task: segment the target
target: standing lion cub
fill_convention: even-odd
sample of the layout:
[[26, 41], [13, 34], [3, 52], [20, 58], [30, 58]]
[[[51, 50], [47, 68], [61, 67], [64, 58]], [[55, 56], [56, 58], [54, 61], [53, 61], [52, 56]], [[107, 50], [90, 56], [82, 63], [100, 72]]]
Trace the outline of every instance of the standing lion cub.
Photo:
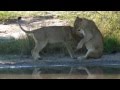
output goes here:
[[49, 43], [51, 44], [58, 43], [63, 43], [66, 47], [72, 59], [73, 57], [73, 52], [71, 47], [68, 42], [68, 41], [72, 39], [72, 32], [73, 28], [70, 26], [54, 26], [42, 27], [35, 30], [29, 31], [25, 31], [27, 30], [23, 29], [20, 23], [21, 17], [18, 18], [18, 23], [22, 31], [23, 31], [28, 34], [31, 34], [32, 35], [35, 42], [35, 46], [31, 53], [32, 53], [32, 55], [35, 60], [40, 59], [42, 59], [39, 54], [39, 52], [41, 52], [44, 47]]
[[88, 50], [85, 56], [81, 57], [78, 57], [78, 59], [82, 59], [93, 58], [100, 58], [102, 56], [103, 52], [103, 37], [101, 33], [94, 22], [91, 20], [89, 20], [85, 18], [81, 18], [77, 17], [74, 23], [74, 29], [76, 30], [76, 34], [80, 35], [81, 34], [85, 37], [79, 42], [77, 46], [76, 51], [82, 48], [84, 44], [87, 50]]

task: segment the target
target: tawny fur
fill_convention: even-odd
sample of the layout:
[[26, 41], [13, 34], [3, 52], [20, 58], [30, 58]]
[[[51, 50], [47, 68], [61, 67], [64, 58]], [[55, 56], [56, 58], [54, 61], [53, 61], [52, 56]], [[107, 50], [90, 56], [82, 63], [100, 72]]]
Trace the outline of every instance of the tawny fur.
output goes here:
[[41, 52], [44, 47], [47, 47], [45, 46], [49, 43], [51, 44], [58, 43], [63, 43], [66, 47], [68, 51], [71, 58], [75, 58], [73, 56], [73, 52], [72, 48], [69, 44], [68, 41], [72, 39], [73, 37], [72, 38], [72, 33], [73, 27], [69, 26], [51, 26], [39, 28], [35, 30], [28, 31], [22, 28], [21, 24], [20, 23], [21, 18], [18, 18], [18, 23], [22, 31], [23, 31], [28, 34], [32, 34], [33, 38], [35, 42], [35, 46], [33, 50], [31, 51], [32, 55], [35, 60], [40, 59], [41, 59], [40, 54], [39, 56], [39, 52]]
[[103, 37], [100, 31], [97, 27], [95, 23], [91, 20], [85, 18], [81, 18], [77, 17], [74, 23], [74, 28], [75, 30], [77, 35], [83, 34], [84, 38], [78, 43], [76, 50], [78, 50], [82, 48], [84, 44], [87, 50], [88, 50], [85, 56], [82, 57], [78, 57], [78, 59], [82, 59], [93, 58], [100, 58], [102, 56], [103, 52]]

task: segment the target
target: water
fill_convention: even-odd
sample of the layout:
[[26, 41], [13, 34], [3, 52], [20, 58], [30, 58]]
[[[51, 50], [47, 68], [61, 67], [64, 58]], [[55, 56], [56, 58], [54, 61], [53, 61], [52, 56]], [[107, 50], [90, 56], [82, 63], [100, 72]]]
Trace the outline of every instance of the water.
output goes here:
[[111, 75], [112, 74], [102, 75], [94, 75], [96, 74], [91, 75], [87, 76], [89, 75], [75, 75], [77, 74], [73, 75], [75, 74], [70, 75], [66, 74], [43, 74], [39, 75], [37, 74], [33, 75], [29, 74], [0, 74], [0, 79], [120, 79], [120, 75], [113, 74]]
[[59, 57], [59, 59], [57, 59], [54, 57], [47, 57], [43, 60], [39, 61], [40, 60], [36, 61], [35, 62], [32, 58], [16, 56], [11, 55], [13, 56], [8, 55], [10, 56], [1, 56], [0, 65], [0, 79], [120, 79], [120, 60], [114, 58], [113, 60], [108, 58], [109, 59], [97, 60], [91, 60], [77, 61], [70, 58], [69, 56], [67, 57], [61, 58], [63, 57]]

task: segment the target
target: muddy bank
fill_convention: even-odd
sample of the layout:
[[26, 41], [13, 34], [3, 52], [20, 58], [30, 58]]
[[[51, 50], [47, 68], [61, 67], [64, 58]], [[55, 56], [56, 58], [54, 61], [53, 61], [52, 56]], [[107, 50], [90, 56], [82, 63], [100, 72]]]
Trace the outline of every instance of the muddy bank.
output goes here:
[[[23, 78], [58, 78], [56, 79], [63, 78], [99, 78], [119, 78], [120, 70], [120, 53], [116, 53], [116, 54], [107, 55], [103, 55], [103, 57], [99, 59], [92, 59], [79, 61], [74, 59], [72, 59], [68, 56], [63, 56], [58, 54], [54, 55], [51, 55], [43, 56], [43, 60], [40, 60], [34, 61], [31, 56], [21, 56], [23, 57], [16, 55], [0, 55], [0, 73], [1, 79], [2, 77], [1, 75], [6, 74], [3, 78]], [[16, 75], [16, 77], [12, 77], [12, 75]], [[102, 77], [97, 77], [100, 76]], [[115, 76], [112, 76], [113, 75]]]

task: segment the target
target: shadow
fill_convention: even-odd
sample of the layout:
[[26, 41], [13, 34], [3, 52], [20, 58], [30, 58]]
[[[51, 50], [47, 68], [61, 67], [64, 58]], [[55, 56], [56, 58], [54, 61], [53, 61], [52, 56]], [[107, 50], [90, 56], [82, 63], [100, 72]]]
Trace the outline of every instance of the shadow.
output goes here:
[[40, 21], [49, 19], [53, 19], [55, 18], [51, 15], [49, 16], [40, 16], [32, 17], [34, 18], [30, 20], [30, 23]]
[[15, 41], [15, 38], [11, 36], [7, 36], [3, 37], [0, 36], [0, 45], [2, 43], [6, 43]]
[[[49, 19], [53, 19], [54, 18], [51, 14], [50, 16], [38, 16], [31, 18], [32, 19], [28, 22], [31, 23], [36, 22]], [[17, 18], [15, 19], [10, 19], [6, 20], [2, 23], [1, 21], [1, 23], [5, 25], [14, 24], [18, 23], [17, 22]], [[26, 18], [23, 17], [26, 21], [29, 17]]]

